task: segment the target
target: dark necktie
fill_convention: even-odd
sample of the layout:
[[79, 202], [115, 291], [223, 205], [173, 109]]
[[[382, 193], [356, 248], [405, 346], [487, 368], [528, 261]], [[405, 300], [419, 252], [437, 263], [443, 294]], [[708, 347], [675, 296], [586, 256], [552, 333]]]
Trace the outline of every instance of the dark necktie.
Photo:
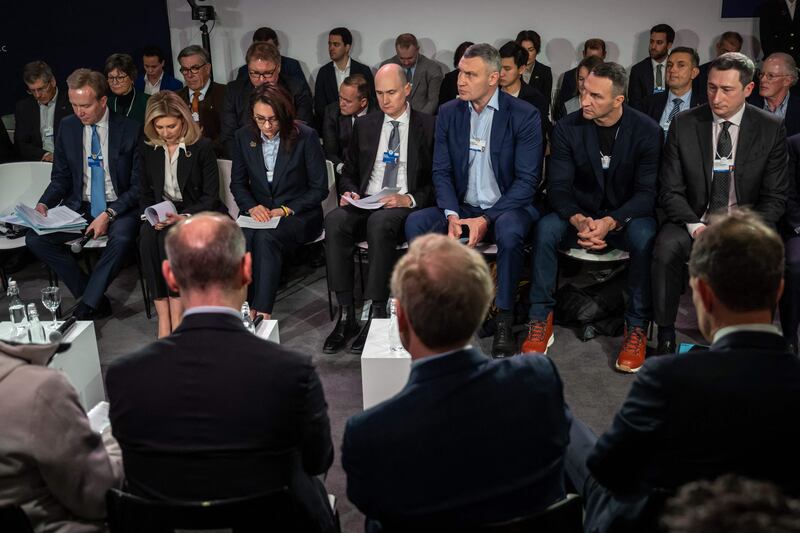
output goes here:
[[[721, 210], [727, 210], [729, 203], [730, 171], [714, 171], [713, 175], [711, 191], [711, 198], [708, 211], [711, 213]], [[728, 130], [732, 122], [726, 121], [721, 124], [722, 128], [719, 134], [717, 142], [716, 156], [722, 158], [729, 158], [732, 154], [732, 141]]]
[[383, 188], [392, 187], [396, 187], [399, 162], [400, 139], [399, 134], [399, 121], [390, 121], [392, 128], [387, 147], [388, 151], [394, 154], [393, 162], [389, 162], [385, 163], [385, 168], [382, 186]]
[[657, 65], [656, 68], [656, 74], [655, 83], [656, 89], [660, 89], [663, 88], [663, 65]]
[[672, 100], [673, 106], [667, 118], [667, 122], [671, 122], [677, 114], [681, 111], [681, 107], [683, 102], [681, 98], [676, 98]]
[[412, 70], [411, 68], [407, 68], [406, 71], [407, 82], [410, 83], [412, 82], [412, 77], [413, 75]]

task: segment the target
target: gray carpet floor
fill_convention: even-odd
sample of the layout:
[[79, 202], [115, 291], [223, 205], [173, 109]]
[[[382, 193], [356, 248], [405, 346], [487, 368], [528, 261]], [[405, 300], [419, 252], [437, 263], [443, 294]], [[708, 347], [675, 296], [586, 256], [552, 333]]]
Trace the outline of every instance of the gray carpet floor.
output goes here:
[[[326, 481], [328, 491], [337, 496], [343, 532], [350, 533], [363, 531], [363, 517], [347, 499], [345, 477], [338, 457], [345, 423], [348, 418], [361, 410], [362, 398], [359, 356], [346, 353], [330, 355], [321, 353], [321, 345], [334, 324], [329, 320], [324, 269], [295, 268], [287, 274], [290, 279], [280, 292], [273, 316], [279, 321], [281, 343], [298, 351], [313, 354], [322, 381], [329, 406], [332, 435], [337, 455]], [[566, 400], [575, 416], [583, 420], [597, 433], [604, 432], [627, 393], [633, 378], [613, 371], [613, 366], [622, 338], [600, 337], [584, 343], [569, 329], [555, 327], [556, 341], [548, 353], [559, 369], [564, 384]], [[156, 319], [147, 320], [135, 266], [128, 266], [108, 290], [115, 316], [96, 323], [101, 363], [104, 369], [117, 357], [139, 348], [156, 338]], [[48, 284], [45, 270], [37, 263], [33, 263], [12, 276], [20, 283], [22, 297], [26, 302], [39, 301], [39, 290]], [[696, 341], [700, 339], [689, 297], [684, 295], [678, 322], [678, 341]], [[68, 309], [75, 302], [64, 287], [62, 309]], [[474, 340], [487, 354], [491, 345], [491, 338]], [[40, 314], [49, 318], [49, 314], [39, 302]], [[655, 341], [650, 341], [651, 350], [655, 347]]]

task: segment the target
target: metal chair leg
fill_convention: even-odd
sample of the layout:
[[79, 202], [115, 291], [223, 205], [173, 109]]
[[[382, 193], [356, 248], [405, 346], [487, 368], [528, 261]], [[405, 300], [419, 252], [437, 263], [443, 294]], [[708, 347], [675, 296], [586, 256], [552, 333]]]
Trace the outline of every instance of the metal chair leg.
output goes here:
[[151, 309], [151, 304], [150, 300], [143, 275], [141, 260], [138, 248], [135, 250], [136, 258], [137, 270], [145, 308], [145, 312], [148, 320], [152, 318]]

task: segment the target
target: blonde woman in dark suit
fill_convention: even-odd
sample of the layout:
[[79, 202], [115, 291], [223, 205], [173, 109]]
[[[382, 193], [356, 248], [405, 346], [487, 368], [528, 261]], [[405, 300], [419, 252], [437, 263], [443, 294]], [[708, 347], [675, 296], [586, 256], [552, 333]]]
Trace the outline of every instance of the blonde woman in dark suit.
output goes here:
[[199, 212], [215, 210], [223, 211], [219, 195], [219, 181], [216, 157], [210, 140], [202, 136], [200, 128], [192, 119], [188, 105], [176, 94], [170, 91], [160, 91], [149, 99], [145, 116], [144, 132], [147, 139], [142, 151], [142, 172], [140, 186], [140, 206], [142, 210], [152, 205], [168, 200], [175, 205], [177, 214], [168, 215], [166, 220], [153, 226], [146, 222], [141, 227], [139, 243], [144, 272], [158, 315], [158, 338], [169, 335], [180, 322], [183, 309], [178, 294], [169, 291], [161, 272], [161, 266], [166, 257], [164, 241], [168, 228], [176, 222]]

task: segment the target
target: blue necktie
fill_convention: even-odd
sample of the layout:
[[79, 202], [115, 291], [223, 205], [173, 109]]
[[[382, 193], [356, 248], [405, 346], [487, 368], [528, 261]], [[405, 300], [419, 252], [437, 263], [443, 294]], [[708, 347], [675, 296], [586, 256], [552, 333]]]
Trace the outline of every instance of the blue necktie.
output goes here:
[[96, 125], [92, 125], [92, 133], [90, 162], [91, 184], [90, 197], [91, 205], [90, 212], [92, 217], [95, 218], [105, 211], [106, 207], [105, 192], [105, 180], [102, 157], [102, 150], [99, 136]]

